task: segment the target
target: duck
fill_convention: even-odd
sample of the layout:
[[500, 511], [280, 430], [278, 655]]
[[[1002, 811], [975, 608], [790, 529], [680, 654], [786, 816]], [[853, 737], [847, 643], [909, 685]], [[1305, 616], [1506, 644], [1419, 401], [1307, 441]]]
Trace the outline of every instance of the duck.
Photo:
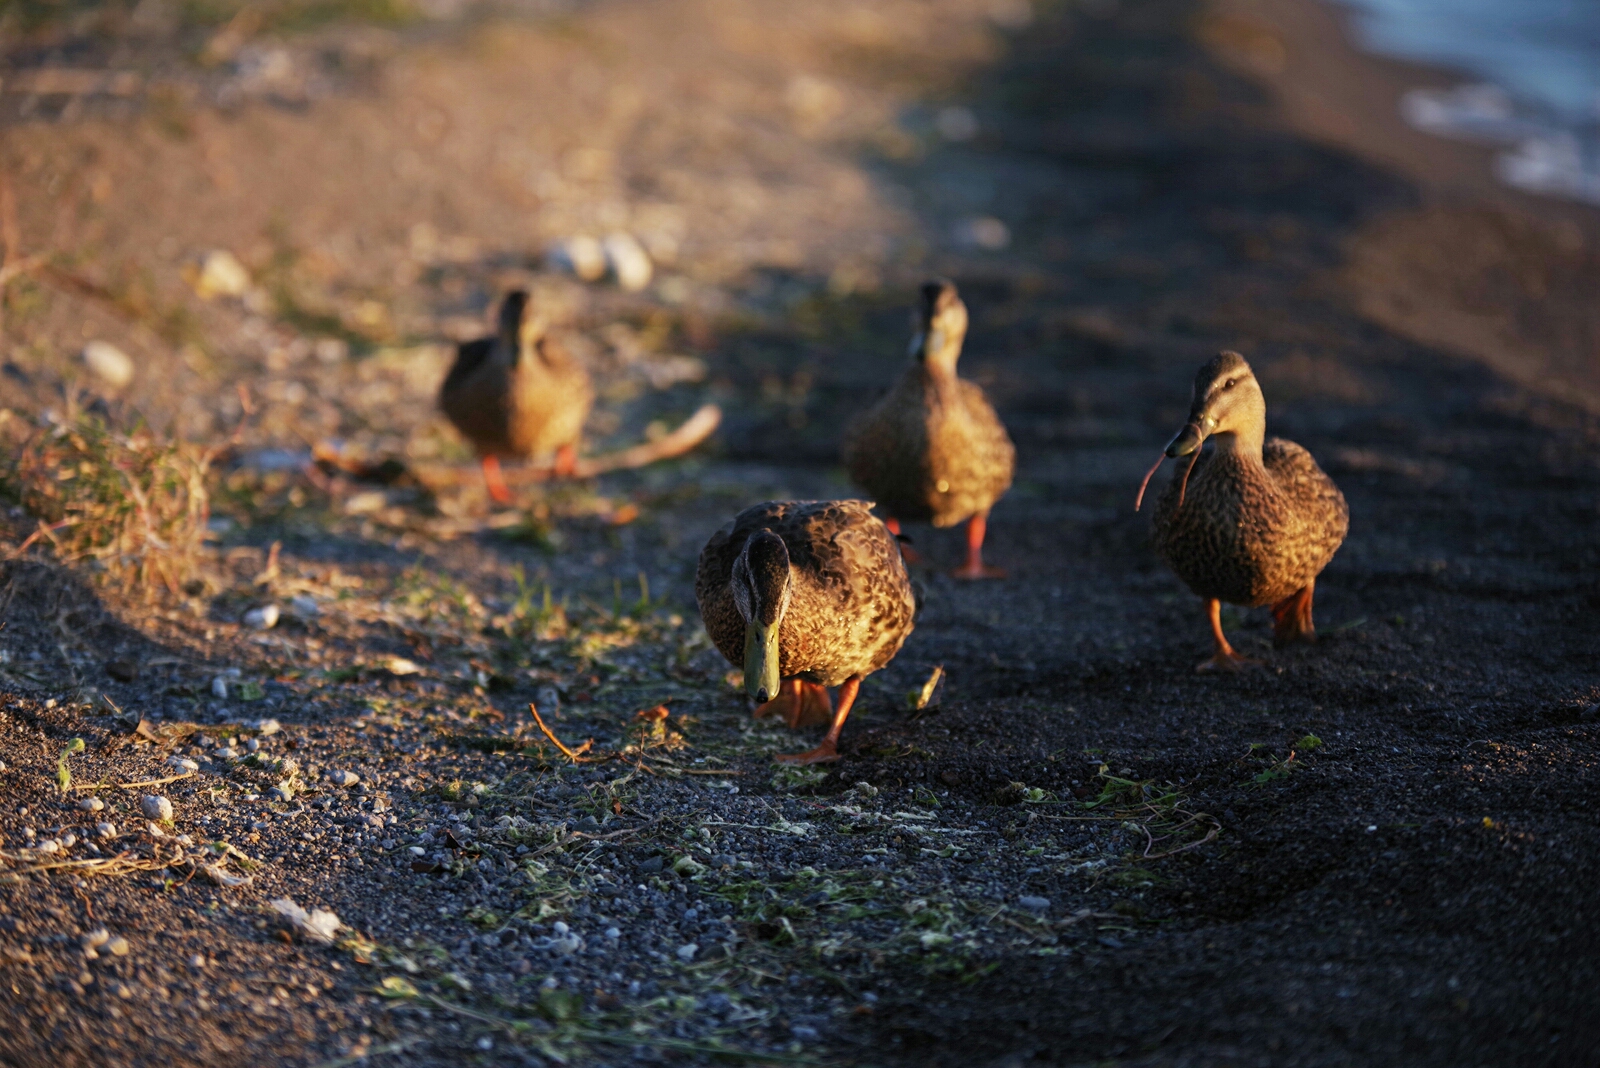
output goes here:
[[[743, 510], [711, 536], [698, 558], [695, 593], [703, 623], [714, 645], [731, 663], [744, 669], [744, 689], [757, 703], [755, 717], [778, 715], [791, 729], [828, 724], [823, 741], [810, 751], [776, 756], [780, 763], [803, 765], [837, 761], [839, 737], [865, 677], [889, 664], [913, 630], [916, 602], [898, 540], [872, 511], [873, 502], [847, 499], [820, 501], [767, 501]], [[830, 704], [828, 687], [838, 687], [838, 706]]]
[[1316, 581], [1346, 539], [1350, 514], [1343, 494], [1305, 448], [1289, 440], [1265, 437], [1266, 407], [1263, 391], [1247, 361], [1237, 352], [1225, 351], [1205, 364], [1195, 376], [1190, 417], [1143, 480], [1136, 503], [1137, 511], [1150, 479], [1166, 458], [1190, 457], [1187, 471], [1171, 480], [1155, 504], [1153, 520], [1155, 548], [1166, 563], [1203, 602], [1214, 645], [1213, 655], [1196, 666], [1202, 672], [1231, 672], [1261, 662], [1236, 653], [1221, 627], [1220, 607], [1223, 602], [1246, 607], [1271, 606], [1275, 647], [1314, 642], [1313, 601]]
[[[960, 579], [1004, 578], [1004, 570], [984, 565], [982, 551], [990, 509], [1012, 485], [1016, 451], [1007, 431], [981, 387], [958, 376], [957, 368], [968, 326], [968, 311], [952, 281], [936, 278], [923, 285], [910, 348], [911, 361], [890, 391], [847, 429], [842, 445], [842, 459], [853, 481], [885, 507], [889, 530], [899, 537], [901, 522], [929, 522], [939, 529], [967, 521], [966, 563], [951, 574]], [[914, 551], [907, 550], [908, 560], [917, 561]]]
[[517, 288], [507, 293], [500, 304], [496, 334], [462, 343], [439, 392], [439, 408], [478, 452], [489, 496], [499, 505], [512, 502], [500, 465], [500, 459], [540, 457], [554, 453], [553, 475], [570, 477], [576, 468], [578, 443], [595, 395], [588, 370], [548, 333], [543, 318], [533, 311], [529, 292]]

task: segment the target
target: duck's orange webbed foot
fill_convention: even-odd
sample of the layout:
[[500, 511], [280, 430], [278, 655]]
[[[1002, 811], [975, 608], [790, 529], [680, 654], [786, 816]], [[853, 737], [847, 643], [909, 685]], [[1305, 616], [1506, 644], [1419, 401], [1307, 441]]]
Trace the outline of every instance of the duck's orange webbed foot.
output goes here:
[[513, 497], [504, 479], [502, 470], [497, 457], [493, 455], [485, 455], [480, 459], [487, 490], [491, 499], [497, 504], [506, 505], [513, 503]]
[[818, 684], [793, 677], [782, 681], [778, 696], [758, 706], [753, 713], [756, 718], [778, 716], [790, 729], [820, 725], [831, 722], [834, 710], [826, 688]]
[[1312, 617], [1312, 610], [1315, 580], [1314, 579], [1303, 588], [1273, 606], [1271, 611], [1274, 622], [1274, 646], [1280, 648], [1297, 642], [1315, 643], [1316, 635]]
[[968, 553], [966, 563], [961, 567], [951, 572], [952, 577], [964, 580], [1001, 579], [1006, 578], [1006, 572], [1002, 569], [986, 566], [982, 559], [982, 545], [986, 532], [987, 511], [973, 515], [968, 521], [967, 532]]
[[[841, 758], [836, 746], [844, 723], [858, 694], [861, 681], [859, 677], [851, 677], [840, 686], [838, 705], [833, 713], [831, 725], [827, 734], [817, 747], [804, 753], [776, 755], [775, 760], [780, 763], [792, 765], [805, 765], [832, 762]], [[823, 690], [824, 698], [827, 691]]]
[[551, 471], [552, 478], [570, 478], [575, 475], [577, 462], [577, 450], [574, 444], [566, 444], [559, 447], [556, 451]]
[[1220, 601], [1216, 599], [1206, 599], [1206, 609], [1215, 645], [1214, 655], [1196, 666], [1196, 671], [1202, 673], [1235, 673], [1245, 668], [1262, 665], [1260, 660], [1239, 655], [1227, 640], [1222, 630], [1220, 616]]
[[896, 539], [899, 545], [903, 561], [907, 564], [922, 564], [922, 557], [911, 545], [908, 538], [902, 535], [901, 526], [897, 519], [891, 517], [885, 520], [885, 525], [889, 531]]

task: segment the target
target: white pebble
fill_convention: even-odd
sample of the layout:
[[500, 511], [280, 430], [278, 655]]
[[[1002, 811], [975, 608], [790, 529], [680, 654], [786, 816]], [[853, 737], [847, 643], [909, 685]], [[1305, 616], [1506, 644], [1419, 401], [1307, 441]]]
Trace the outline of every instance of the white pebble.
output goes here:
[[612, 940], [618, 940], [621, 936], [621, 932], [619, 928], [615, 927], [609, 927], [605, 932], [605, 937]]
[[228, 686], [225, 678], [219, 676], [212, 679], [211, 691], [214, 696], [220, 699], [226, 699], [228, 695]]
[[103, 810], [105, 807], [104, 801], [97, 797], [87, 797], [79, 802], [79, 808], [85, 811], [94, 812]]
[[119, 936], [111, 939], [106, 945], [107, 951], [113, 955], [120, 957], [127, 956], [131, 950], [131, 944], [124, 938]]
[[606, 268], [606, 253], [600, 242], [587, 234], [570, 237], [554, 250], [553, 259], [559, 264], [565, 267], [581, 280], [590, 282], [597, 281], [604, 275]]
[[236, 759], [239, 755], [238, 749], [224, 746], [213, 751], [213, 756], [219, 759], [228, 760]]
[[559, 936], [563, 936], [567, 934], [570, 929], [569, 925], [561, 921], [556, 921], [552, 926], [553, 931]]
[[170, 822], [173, 818], [174, 811], [171, 801], [163, 795], [145, 795], [141, 801], [141, 810], [147, 819], [154, 821]]
[[605, 238], [604, 251], [620, 287], [629, 292], [640, 292], [649, 285], [653, 274], [653, 267], [649, 255], [632, 235], [624, 232], [616, 232]]
[[268, 737], [279, 732], [281, 726], [275, 718], [268, 718], [257, 721], [256, 725], [256, 729], [260, 737]]
[[208, 252], [203, 258], [194, 286], [198, 295], [206, 300], [216, 296], [242, 297], [250, 287], [250, 273], [230, 251], [218, 249]]
[[114, 824], [107, 822], [99, 822], [96, 826], [96, 835], [102, 839], [110, 839], [117, 837], [117, 830]]
[[1023, 895], [1018, 898], [1018, 904], [1023, 908], [1031, 911], [1040, 912], [1046, 911], [1052, 906], [1049, 898], [1038, 896]]
[[121, 389], [132, 381], [135, 371], [134, 363], [128, 355], [111, 343], [96, 339], [87, 343], [82, 351], [82, 358], [89, 371], [112, 389]]
[[336, 786], [351, 787], [361, 782], [361, 778], [357, 773], [347, 770], [331, 770], [326, 773], [326, 778]]
[[43, 853], [50, 854], [58, 852], [61, 848], [61, 843], [57, 840], [52, 838], [39, 841], [34, 848]]
[[105, 928], [101, 927], [83, 934], [80, 938], [80, 945], [86, 949], [96, 949], [110, 941], [111, 935]]
[[699, 948], [697, 944], [691, 943], [679, 947], [676, 951], [676, 955], [681, 961], [688, 962], [693, 960]]
[[268, 604], [246, 612], [242, 619], [246, 625], [259, 630], [264, 630], [274, 628], [280, 619], [280, 610], [277, 604]]

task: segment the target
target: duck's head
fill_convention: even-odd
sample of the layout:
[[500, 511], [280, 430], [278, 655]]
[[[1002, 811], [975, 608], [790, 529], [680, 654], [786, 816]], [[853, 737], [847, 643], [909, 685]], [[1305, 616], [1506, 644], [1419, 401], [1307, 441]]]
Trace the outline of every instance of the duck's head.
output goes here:
[[936, 279], [923, 284], [921, 291], [921, 300], [915, 319], [915, 331], [911, 344], [911, 353], [918, 361], [937, 367], [953, 371], [960, 354], [968, 324], [968, 314], [953, 282], [945, 279]]
[[530, 295], [526, 290], [514, 289], [507, 293], [499, 309], [497, 334], [512, 365], [516, 364], [523, 350], [535, 344], [545, 333], [546, 324], [542, 316], [534, 310]]
[[789, 555], [783, 540], [769, 530], [762, 530], [749, 538], [732, 568], [731, 591], [737, 608], [745, 622], [744, 675], [746, 693], [762, 704], [778, 695], [780, 683], [780, 658], [779, 637], [780, 625], [790, 603], [793, 583]]
[[1165, 457], [1179, 457], [1189, 455], [1199, 449], [1208, 438], [1216, 438], [1220, 445], [1231, 447], [1253, 447], [1258, 452], [1264, 435], [1265, 403], [1261, 389], [1248, 363], [1236, 352], [1226, 351], [1211, 360], [1200, 369], [1195, 378], [1191, 411], [1187, 422], [1166, 448]]

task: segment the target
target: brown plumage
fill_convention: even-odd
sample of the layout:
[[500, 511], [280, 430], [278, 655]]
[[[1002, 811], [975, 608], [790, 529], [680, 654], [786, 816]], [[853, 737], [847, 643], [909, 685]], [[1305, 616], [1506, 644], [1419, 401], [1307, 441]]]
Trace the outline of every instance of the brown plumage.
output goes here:
[[531, 312], [528, 292], [514, 289], [502, 301], [496, 335], [460, 344], [455, 362], [440, 389], [439, 404], [444, 413], [480, 454], [491, 495], [501, 503], [510, 499], [499, 470], [499, 459], [536, 457], [555, 453], [557, 474], [569, 474], [595, 393], [587, 370], [553, 338], [546, 335], [543, 323]]
[[982, 565], [981, 548], [988, 511], [1011, 485], [1016, 454], [1005, 429], [980, 387], [958, 377], [956, 370], [969, 318], [953, 283], [940, 280], [925, 284], [912, 349], [913, 360], [890, 391], [847, 429], [841, 454], [852, 479], [883, 506], [897, 532], [899, 521], [929, 522], [943, 528], [969, 519], [969, 558], [958, 576], [975, 578], [1000, 574]]
[[[828, 716], [832, 723], [823, 744], [811, 752], [781, 759], [806, 763], [837, 758], [836, 742], [861, 678], [889, 664], [913, 629], [914, 596], [896, 539], [863, 501], [766, 502], [744, 510], [711, 537], [699, 557], [695, 592], [706, 629], [716, 647], [733, 663], [746, 665], [747, 688], [764, 703], [756, 714], [781, 713], [793, 727]], [[776, 630], [775, 678], [782, 678], [781, 692], [758, 689], [750, 642], [759, 641], [757, 623]], [[841, 686], [838, 712], [828, 709], [825, 687]]]
[[[1205, 599], [1217, 652], [1199, 668], [1231, 670], [1249, 662], [1235, 654], [1220, 630], [1219, 601], [1250, 607], [1273, 605], [1276, 644], [1313, 639], [1312, 602], [1315, 580], [1340, 547], [1348, 529], [1348, 508], [1340, 491], [1302, 446], [1279, 438], [1265, 439], [1265, 401], [1252, 370], [1239, 354], [1225, 351], [1197, 373], [1190, 419], [1165, 452], [1166, 457], [1191, 456], [1187, 470], [1177, 472], [1156, 503], [1154, 518], [1155, 544], [1162, 557], [1191, 590]], [[1210, 450], [1199, 452], [1207, 438], [1214, 443]]]

